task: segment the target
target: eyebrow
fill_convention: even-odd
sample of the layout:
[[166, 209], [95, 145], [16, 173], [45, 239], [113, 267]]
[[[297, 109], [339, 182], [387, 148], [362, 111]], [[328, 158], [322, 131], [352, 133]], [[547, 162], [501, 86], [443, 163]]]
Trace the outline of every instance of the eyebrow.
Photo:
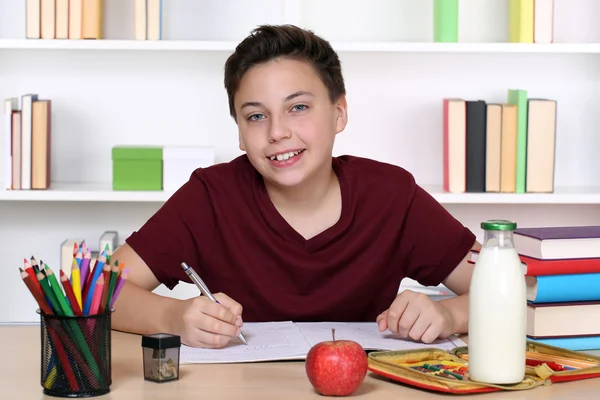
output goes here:
[[[314, 95], [312, 92], [304, 91], [297, 91], [287, 96], [284, 101], [286, 101], [286, 102], [303, 95], [306, 95], [314, 97]], [[240, 109], [242, 109], [246, 107], [262, 107], [264, 106], [261, 102], [249, 101], [251, 102], [246, 102], [241, 105]]]

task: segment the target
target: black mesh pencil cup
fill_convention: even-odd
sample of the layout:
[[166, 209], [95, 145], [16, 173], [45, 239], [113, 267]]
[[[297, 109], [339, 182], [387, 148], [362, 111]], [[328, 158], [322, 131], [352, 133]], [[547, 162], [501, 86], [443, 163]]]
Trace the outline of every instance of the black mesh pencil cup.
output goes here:
[[74, 398], [99, 396], [109, 392], [111, 383], [111, 312], [96, 315], [71, 317], [48, 315], [38, 311], [41, 317], [41, 383], [44, 394], [57, 397], [69, 397]]

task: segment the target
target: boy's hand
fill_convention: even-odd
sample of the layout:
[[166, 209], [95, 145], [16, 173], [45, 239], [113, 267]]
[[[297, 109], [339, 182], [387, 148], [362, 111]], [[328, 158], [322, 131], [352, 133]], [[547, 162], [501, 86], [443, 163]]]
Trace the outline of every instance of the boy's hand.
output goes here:
[[223, 293], [217, 293], [213, 295], [221, 304], [216, 303], [204, 296], [200, 296], [179, 302], [170, 318], [172, 331], [179, 335], [183, 343], [192, 347], [213, 348], [221, 348], [225, 346], [232, 340], [236, 339], [240, 333], [240, 329], [242, 325], [242, 306], [238, 303]]
[[446, 338], [454, 333], [454, 318], [450, 311], [443, 305], [438, 302], [432, 300], [426, 295], [409, 290], [405, 290], [398, 295], [389, 308], [380, 314], [376, 320], [378, 325], [379, 331], [383, 332], [387, 329], [394, 333], [398, 333], [403, 338], [430, 343], [439, 338]]

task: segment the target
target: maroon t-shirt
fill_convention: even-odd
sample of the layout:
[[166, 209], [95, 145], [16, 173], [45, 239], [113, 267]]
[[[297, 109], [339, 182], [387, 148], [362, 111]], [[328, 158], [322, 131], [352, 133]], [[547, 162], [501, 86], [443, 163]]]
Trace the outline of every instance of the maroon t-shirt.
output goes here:
[[191, 282], [179, 264], [184, 261], [193, 267], [213, 293], [223, 292], [243, 305], [243, 319], [248, 322], [285, 320], [302, 321], [374, 321], [377, 315], [389, 307], [397, 294], [400, 282], [405, 276], [414, 279], [424, 285], [436, 285], [446, 278], [468, 252], [475, 240], [474, 234], [460, 223], [416, 183], [412, 175], [401, 167], [353, 156], [334, 157], [331, 162], [341, 185], [342, 207], [340, 219], [335, 225], [307, 241], [286, 222], [270, 201], [261, 177], [244, 154], [230, 162], [195, 170], [189, 179], [141, 228], [127, 239], [127, 243], [140, 255], [160, 282], [172, 289], [179, 281]]

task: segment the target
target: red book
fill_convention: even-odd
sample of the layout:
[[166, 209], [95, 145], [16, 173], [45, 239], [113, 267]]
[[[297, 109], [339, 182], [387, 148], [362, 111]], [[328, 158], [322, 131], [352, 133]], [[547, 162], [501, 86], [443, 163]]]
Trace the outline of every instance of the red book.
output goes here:
[[[589, 273], [600, 273], [600, 258], [563, 259], [546, 260], [538, 259], [519, 254], [525, 272], [525, 276], [533, 276], [556, 275]], [[474, 264], [477, 258], [478, 251], [472, 249], [470, 263]]]

